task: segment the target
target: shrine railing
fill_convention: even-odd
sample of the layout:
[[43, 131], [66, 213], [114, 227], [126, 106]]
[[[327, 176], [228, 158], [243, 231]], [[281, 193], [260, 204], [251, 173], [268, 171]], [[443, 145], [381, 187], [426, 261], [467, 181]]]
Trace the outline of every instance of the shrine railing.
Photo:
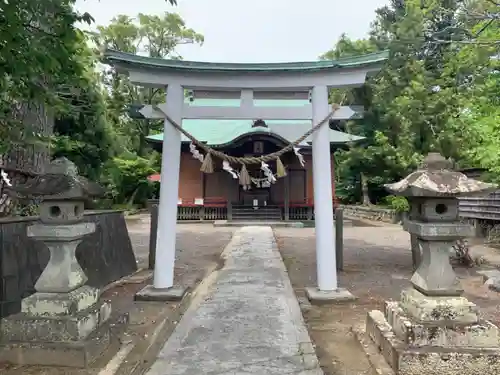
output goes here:
[[[177, 212], [177, 219], [179, 222], [202, 221], [230, 220], [231, 214], [230, 215], [231, 207], [226, 198], [222, 197], [208, 197], [203, 199], [203, 203], [196, 200], [198, 199], [183, 199], [179, 201]], [[286, 218], [286, 204], [283, 202], [277, 202], [272, 206], [281, 208], [281, 220], [302, 221], [307, 221], [314, 220], [314, 204], [312, 200], [304, 199], [305, 200], [290, 201], [288, 205], [288, 218]], [[149, 200], [148, 205], [153, 216], [157, 215], [158, 200]], [[334, 207], [338, 206], [337, 202], [334, 202]]]
[[[179, 202], [177, 212], [177, 221], [200, 221], [207, 220], [211, 221], [216, 220], [227, 220], [227, 200], [222, 197], [208, 197], [203, 200], [203, 204], [198, 203], [195, 199], [190, 200], [184, 199]], [[153, 216], [157, 216], [157, 212], [158, 200], [151, 200], [147, 203]]]

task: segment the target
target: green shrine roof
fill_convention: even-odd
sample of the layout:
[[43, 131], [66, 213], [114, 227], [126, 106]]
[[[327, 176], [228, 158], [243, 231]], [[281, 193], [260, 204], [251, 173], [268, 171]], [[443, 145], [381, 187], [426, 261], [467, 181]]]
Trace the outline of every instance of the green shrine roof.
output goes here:
[[[286, 143], [290, 143], [296, 140], [309, 130], [312, 126], [311, 122], [295, 120], [265, 120], [267, 127], [252, 127], [254, 121], [248, 120], [231, 120], [185, 119], [182, 123], [183, 128], [199, 140], [206, 143], [211, 146], [223, 146], [228, 145], [240, 138], [254, 134], [269, 134], [281, 140]], [[295, 107], [308, 104], [308, 100], [254, 100], [255, 107], [267, 107], [272, 106], [287, 107]], [[185, 103], [195, 106], [205, 105], [216, 106], [240, 106], [240, 100], [236, 99], [197, 99], [191, 102], [186, 98]], [[329, 129], [330, 137], [331, 144], [342, 144], [359, 141], [366, 138]], [[163, 142], [163, 133], [147, 136], [147, 141], [154, 143], [159, 143]], [[310, 146], [312, 141], [312, 135], [300, 144], [300, 146]], [[191, 141], [182, 134], [182, 142], [189, 142]]]
[[313, 71], [338, 68], [356, 68], [383, 63], [388, 57], [388, 52], [385, 51], [335, 60], [324, 60], [304, 62], [264, 63], [226, 63], [204, 62], [164, 59], [137, 55], [109, 49], [104, 52], [104, 61], [110, 64], [123, 64], [141, 66], [147, 68], [158, 68], [199, 72], [269, 72], [292, 71], [300, 72], [303, 71]]
[[[288, 143], [295, 141], [311, 128], [311, 123], [300, 123], [289, 121], [266, 121], [267, 127], [252, 127], [252, 121], [246, 120], [183, 120], [183, 127], [196, 138], [210, 146], [223, 146], [231, 143], [239, 138], [257, 133], [260, 134], [270, 134]], [[330, 142], [334, 144], [343, 144], [364, 139], [365, 138], [330, 129]], [[149, 142], [160, 143], [163, 141], [163, 133], [151, 135], [146, 138]], [[299, 146], [310, 146], [313, 137], [309, 137]], [[189, 142], [189, 139], [182, 135], [182, 142]]]

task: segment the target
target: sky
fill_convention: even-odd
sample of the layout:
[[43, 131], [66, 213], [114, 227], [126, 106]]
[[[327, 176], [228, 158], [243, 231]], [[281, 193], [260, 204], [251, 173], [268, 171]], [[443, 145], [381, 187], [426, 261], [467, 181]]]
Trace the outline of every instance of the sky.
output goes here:
[[135, 17], [138, 13], [153, 14], [161, 14], [166, 11], [179, 13], [185, 21], [187, 26], [204, 35], [205, 39], [203, 46], [187, 45], [179, 46], [177, 51], [186, 60], [218, 62], [276, 62], [316, 60], [320, 55], [332, 48], [336, 41], [343, 32], [352, 38], [361, 38], [367, 35], [371, 23], [375, 16], [374, 10], [386, 4], [387, 0], [178, 0], [178, 6], [173, 7], [164, 0], [143, 0], [139, 1], [113, 0], [76, 0], [77, 10], [88, 12], [94, 17], [97, 25], [107, 25], [115, 15], [124, 14]]

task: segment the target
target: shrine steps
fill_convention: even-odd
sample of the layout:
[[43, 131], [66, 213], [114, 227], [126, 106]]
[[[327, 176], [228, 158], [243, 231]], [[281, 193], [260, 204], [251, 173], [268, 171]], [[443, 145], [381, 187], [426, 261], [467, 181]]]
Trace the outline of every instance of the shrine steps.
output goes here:
[[303, 222], [295, 221], [273, 221], [265, 220], [267, 221], [259, 220], [249, 220], [245, 221], [241, 220], [237, 221], [217, 220], [213, 224], [214, 227], [246, 227], [250, 226], [267, 227], [277, 228], [278, 227], [301, 228], [307, 227]]
[[232, 218], [230, 221], [282, 221], [282, 215], [281, 208], [277, 206], [262, 206], [258, 207], [248, 206], [232, 206]]

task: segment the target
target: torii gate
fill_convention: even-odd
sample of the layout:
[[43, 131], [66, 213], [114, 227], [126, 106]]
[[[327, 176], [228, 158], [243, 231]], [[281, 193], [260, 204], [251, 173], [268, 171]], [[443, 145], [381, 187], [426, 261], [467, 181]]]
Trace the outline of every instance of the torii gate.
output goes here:
[[[195, 62], [145, 57], [109, 50], [104, 53], [105, 61], [116, 68], [120, 72], [127, 73], [131, 82], [143, 86], [166, 88], [166, 102], [155, 107], [146, 106], [140, 111], [146, 118], [165, 119], [161, 172], [161, 178], [156, 257], [153, 286], [146, 287], [139, 295], [149, 299], [181, 299], [185, 292], [185, 288], [174, 287], [174, 271], [181, 140], [181, 133], [164, 118], [166, 113], [174, 121], [181, 125], [183, 119], [288, 120], [310, 120], [313, 126], [323, 120], [331, 112], [328, 100], [330, 88], [360, 87], [364, 84], [368, 74], [378, 72], [387, 58], [386, 52], [372, 54], [334, 61], [325, 61], [286, 63], [256, 63], [248, 64]], [[338, 288], [336, 267], [329, 132], [328, 123], [314, 133], [312, 146], [315, 213], [317, 271], [318, 287], [307, 290], [309, 298], [324, 300], [349, 298], [349, 292]], [[184, 103], [184, 90], [190, 90], [197, 96], [212, 98], [241, 98], [240, 107], [191, 106]], [[307, 99], [311, 99], [308, 105], [293, 107], [259, 107], [254, 105], [254, 99]], [[347, 120], [356, 113], [349, 107], [340, 107], [331, 117], [336, 120]]]

